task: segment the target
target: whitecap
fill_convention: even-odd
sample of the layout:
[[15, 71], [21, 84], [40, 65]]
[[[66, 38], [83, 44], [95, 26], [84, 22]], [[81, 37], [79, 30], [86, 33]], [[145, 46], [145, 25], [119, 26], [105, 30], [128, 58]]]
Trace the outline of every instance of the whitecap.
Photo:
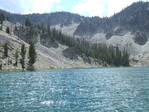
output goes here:
[[54, 103], [54, 101], [44, 101], [42, 102], [41, 103], [41, 104], [48, 105], [50, 105]]

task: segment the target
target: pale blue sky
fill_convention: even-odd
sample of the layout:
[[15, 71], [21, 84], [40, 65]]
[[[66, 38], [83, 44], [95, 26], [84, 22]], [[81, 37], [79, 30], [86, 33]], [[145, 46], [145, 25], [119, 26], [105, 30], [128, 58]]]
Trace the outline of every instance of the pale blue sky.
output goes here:
[[[130, 5], [134, 2], [136, 2], [139, 0], [123, 0], [125, 1], [117, 0], [0, 0], [0, 8], [14, 13], [26, 14], [33, 13], [47, 13], [59, 11], [65, 11], [75, 13], [77, 13], [84, 16], [98, 16], [102, 17], [106, 16], [110, 16], [120, 11], [124, 8]], [[149, 1], [149, 0], [141, 0], [144, 1]]]

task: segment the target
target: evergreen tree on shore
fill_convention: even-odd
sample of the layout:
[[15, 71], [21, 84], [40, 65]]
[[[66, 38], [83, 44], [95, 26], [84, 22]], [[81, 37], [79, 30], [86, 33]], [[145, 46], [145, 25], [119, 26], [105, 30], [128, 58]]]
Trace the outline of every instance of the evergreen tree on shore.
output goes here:
[[25, 67], [25, 59], [26, 51], [25, 44], [22, 44], [21, 49], [21, 59], [20, 62], [23, 70]]
[[33, 43], [31, 42], [30, 41], [29, 52], [29, 58], [28, 56], [29, 60], [29, 64], [32, 65], [36, 62], [36, 57], [37, 59], [35, 47]]

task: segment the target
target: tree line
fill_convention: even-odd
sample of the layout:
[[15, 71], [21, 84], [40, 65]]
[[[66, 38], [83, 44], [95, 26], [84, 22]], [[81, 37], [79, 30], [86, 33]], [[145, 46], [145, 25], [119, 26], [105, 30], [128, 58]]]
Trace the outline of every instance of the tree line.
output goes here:
[[4, 14], [0, 14], [0, 30], [2, 30], [3, 21], [5, 21], [5, 17]]
[[4, 22], [6, 18], [4, 15], [5, 14], [0, 14], [0, 24], [3, 24], [3, 20]]
[[[7, 16], [6, 18], [4, 14], [0, 14], [0, 30], [4, 29], [3, 28], [3, 21], [8, 20]], [[6, 33], [10, 34], [8, 33], [10, 33], [10, 28], [8, 26], [6, 29]]]
[[112, 46], [108, 46], [104, 44], [92, 44], [83, 39], [79, 39], [66, 35], [65, 35], [59, 30], [54, 29], [56, 28], [51, 28], [49, 24], [48, 24], [46, 28], [43, 24], [43, 23], [40, 25], [39, 25], [34, 26], [43, 32], [41, 33], [48, 33], [49, 37], [51, 40], [60, 42], [62, 44], [66, 45], [70, 47], [73, 47], [77, 49], [81, 52], [85, 54], [86, 56], [101, 60], [102, 62], [110, 65], [119, 67], [120, 66], [129, 66], [129, 56], [128, 52], [124, 49], [125, 50], [121, 50], [117, 47]]

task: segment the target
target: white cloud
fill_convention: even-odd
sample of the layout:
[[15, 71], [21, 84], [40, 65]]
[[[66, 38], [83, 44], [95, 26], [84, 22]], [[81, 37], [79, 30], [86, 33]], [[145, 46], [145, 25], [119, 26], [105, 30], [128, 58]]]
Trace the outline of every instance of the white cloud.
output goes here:
[[32, 5], [30, 6], [33, 6], [33, 11], [31, 12], [35, 12], [36, 14], [36, 12], [40, 13], [44, 13], [46, 11], [50, 11], [53, 6], [54, 3], [58, 3], [62, 0], [38, 0], [38, 3], [37, 0], [32, 0]]
[[[125, 8], [133, 3], [139, 1], [137, 0], [126, 0], [123, 2], [119, 0], [114, 0], [110, 1], [110, 0], [108, 2], [108, 16], [110, 16], [114, 14], [115, 13], [119, 12], [124, 8]], [[112, 1], [113, 1], [113, 2], [112, 3]]]
[[0, 8], [13, 12], [17, 13], [21, 13], [25, 14], [26, 13], [39, 13], [50, 12], [51, 8], [52, 8], [54, 3], [60, 3], [61, 0], [0, 0]]
[[[140, 0], [127, 0], [123, 1], [119, 0], [81, 0], [71, 1], [71, 4], [70, 1], [68, 2], [65, 1], [67, 0], [0, 0], [0, 9], [2, 9], [15, 13], [27, 14], [30, 13], [39, 13], [50, 12], [55, 10], [60, 11], [62, 10], [70, 12], [71, 11], [75, 13], [78, 13], [82, 15], [97, 16], [103, 17], [104, 16], [110, 16], [122, 10], [122, 8], [124, 8], [130, 5], [134, 2], [138, 1]], [[76, 4], [78, 5], [73, 6], [71, 5]], [[149, 1], [149, 0], [142, 0], [145, 1]], [[51, 9], [54, 7], [55, 7], [55, 9]], [[72, 7], [72, 11], [71, 9]]]
[[66, 7], [58, 6], [55, 8], [59, 11], [60, 10], [66, 10]]
[[91, 16], [100, 16], [100, 14], [104, 11], [105, 7], [104, 9], [104, 4], [101, 2], [105, 2], [105, 0], [83, 0], [79, 1], [79, 3], [75, 6], [73, 6], [72, 11], [76, 13], [81, 13], [79, 14], [86, 12], [84, 13], [88, 13], [90, 17]]
[[20, 13], [21, 11], [22, 10], [23, 10], [21, 6], [20, 7], [19, 3], [20, 5], [22, 0], [13, 0], [15, 1], [11, 0], [0, 0], [0, 8], [8, 11]]
[[[88, 13], [90, 17], [91, 16], [98, 16], [102, 17], [106, 15], [107, 16], [111, 16], [115, 13], [119, 12], [120, 11], [124, 8], [130, 5], [134, 2], [136, 2], [139, 0], [127, 0], [123, 1], [119, 0], [80, 0], [77, 5], [73, 6], [72, 11], [75, 13], [83, 14], [84, 13]], [[149, 0], [144, 0], [147, 1]]]

